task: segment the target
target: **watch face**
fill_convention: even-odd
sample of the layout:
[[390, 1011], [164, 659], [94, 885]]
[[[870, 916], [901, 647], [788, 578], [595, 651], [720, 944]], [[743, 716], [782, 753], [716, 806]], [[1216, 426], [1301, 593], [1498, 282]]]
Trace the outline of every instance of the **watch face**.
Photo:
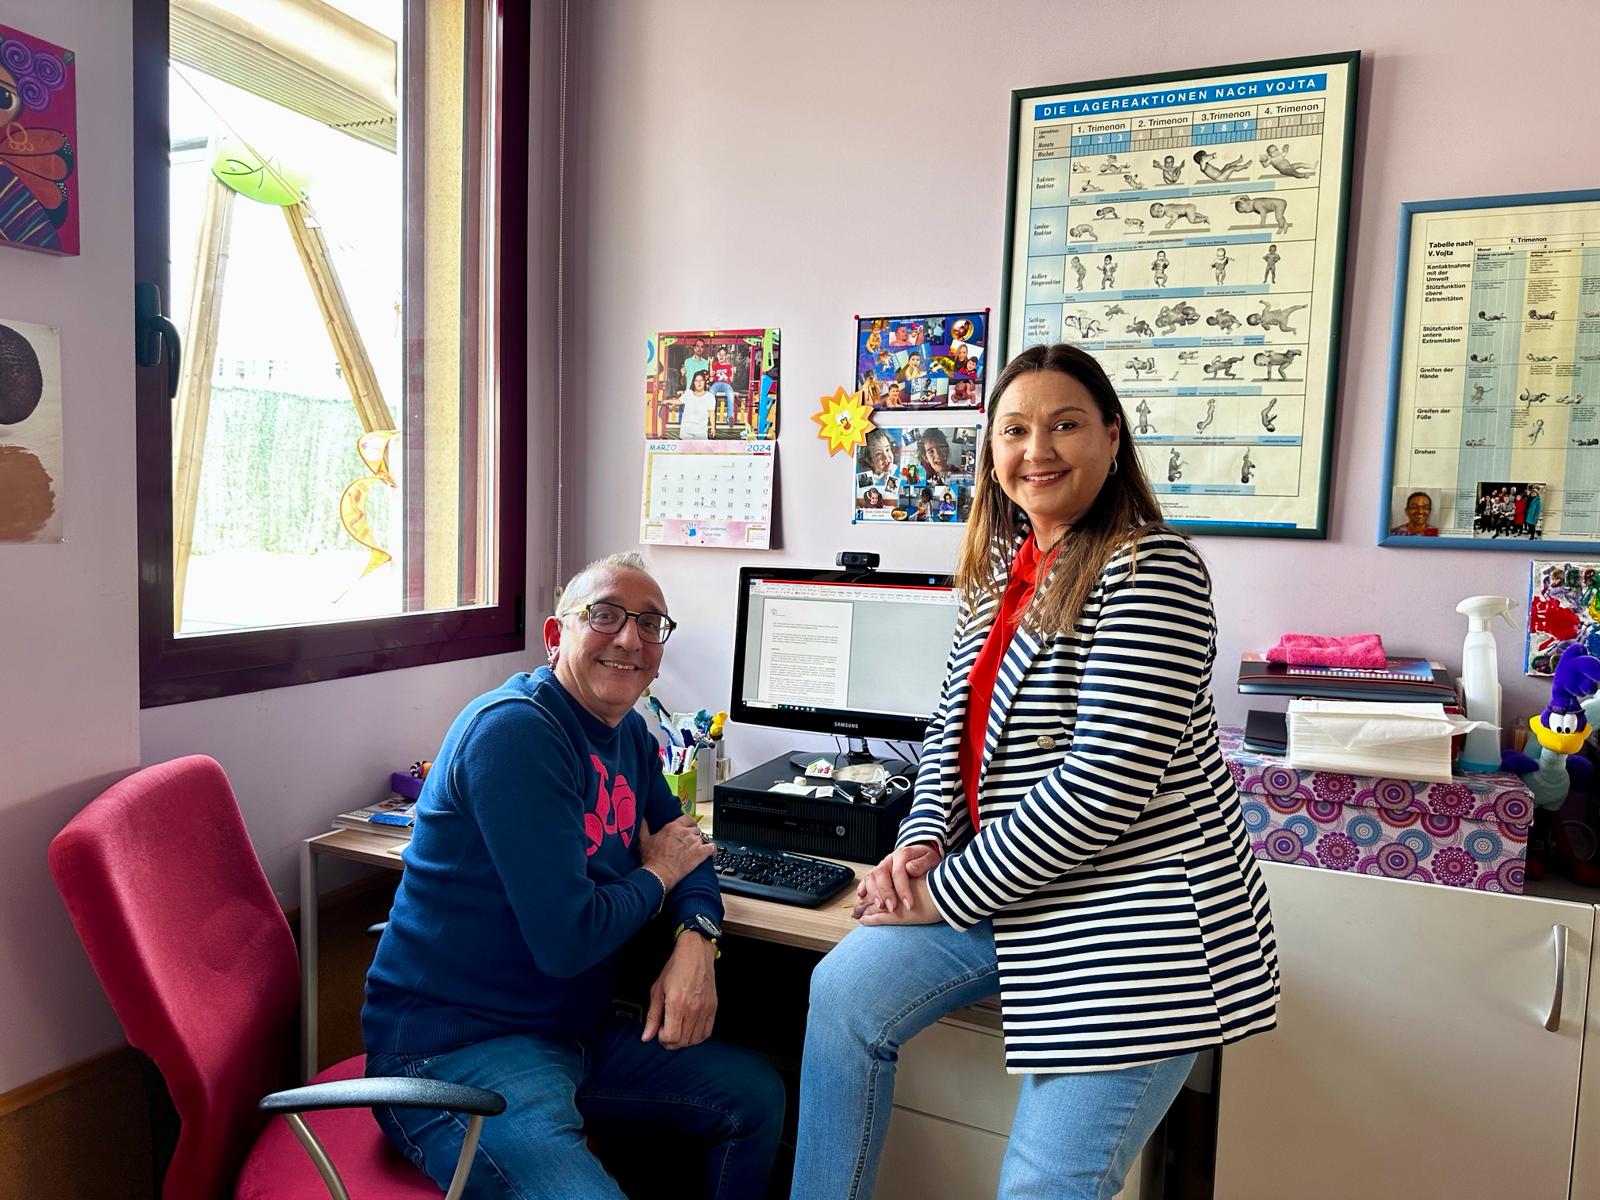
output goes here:
[[711, 919], [703, 914], [698, 914], [695, 918], [695, 924], [713, 939], [718, 939], [723, 935], [720, 927]]

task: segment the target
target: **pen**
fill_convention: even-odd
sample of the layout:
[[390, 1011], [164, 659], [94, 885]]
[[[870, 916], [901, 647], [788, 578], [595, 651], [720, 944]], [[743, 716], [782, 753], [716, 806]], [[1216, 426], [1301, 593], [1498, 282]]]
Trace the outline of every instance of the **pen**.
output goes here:
[[667, 736], [670, 745], [681, 745], [680, 739], [676, 736], [669, 715], [659, 701], [648, 690], [642, 695], [645, 702]]

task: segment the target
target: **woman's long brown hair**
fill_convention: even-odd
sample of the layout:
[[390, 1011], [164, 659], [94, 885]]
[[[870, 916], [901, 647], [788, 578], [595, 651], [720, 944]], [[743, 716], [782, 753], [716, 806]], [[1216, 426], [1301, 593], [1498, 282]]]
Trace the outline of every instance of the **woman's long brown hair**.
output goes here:
[[1058, 555], [1025, 614], [1024, 623], [1036, 633], [1047, 635], [1072, 630], [1093, 587], [1113, 555], [1151, 529], [1164, 527], [1160, 505], [1141, 467], [1121, 402], [1099, 362], [1073, 345], [1033, 346], [1014, 357], [1001, 372], [989, 399], [989, 425], [979, 454], [972, 507], [953, 580], [970, 607], [985, 597], [1001, 597], [1007, 582], [1009, 563], [1028, 520], [1022, 510], [1005, 492], [995, 478], [991, 444], [1003, 395], [1020, 376], [1054, 370], [1077, 381], [1089, 392], [1107, 426], [1115, 421], [1121, 428], [1114, 473], [1109, 475], [1086, 515], [1062, 537]]

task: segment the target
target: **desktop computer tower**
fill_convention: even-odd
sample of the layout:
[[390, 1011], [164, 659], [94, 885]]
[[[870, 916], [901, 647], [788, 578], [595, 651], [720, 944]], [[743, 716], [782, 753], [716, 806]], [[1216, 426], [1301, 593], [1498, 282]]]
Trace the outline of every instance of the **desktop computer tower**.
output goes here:
[[[911, 808], [912, 788], [896, 789], [895, 798], [873, 803], [861, 798], [855, 784], [838, 784], [848, 797], [834, 793], [827, 798], [771, 792], [773, 784], [792, 782], [799, 773], [786, 753], [714, 787], [714, 835], [771, 849], [871, 864], [876, 864], [893, 849], [898, 826]], [[915, 767], [906, 763], [885, 763], [891, 774], [914, 779]]]

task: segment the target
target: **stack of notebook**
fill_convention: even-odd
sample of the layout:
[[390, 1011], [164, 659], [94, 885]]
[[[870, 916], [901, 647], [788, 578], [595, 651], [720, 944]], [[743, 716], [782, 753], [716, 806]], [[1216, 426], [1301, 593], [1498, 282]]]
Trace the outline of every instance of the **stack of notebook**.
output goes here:
[[[1456, 683], [1445, 665], [1420, 658], [1390, 657], [1384, 668], [1362, 669], [1293, 665], [1267, 662], [1261, 654], [1245, 654], [1240, 661], [1238, 686], [1241, 693], [1321, 700], [1350, 700], [1394, 704], [1439, 704], [1448, 712], [1460, 710]], [[1261, 753], [1283, 754], [1288, 746], [1285, 714], [1254, 709], [1247, 715], [1244, 748]]]

